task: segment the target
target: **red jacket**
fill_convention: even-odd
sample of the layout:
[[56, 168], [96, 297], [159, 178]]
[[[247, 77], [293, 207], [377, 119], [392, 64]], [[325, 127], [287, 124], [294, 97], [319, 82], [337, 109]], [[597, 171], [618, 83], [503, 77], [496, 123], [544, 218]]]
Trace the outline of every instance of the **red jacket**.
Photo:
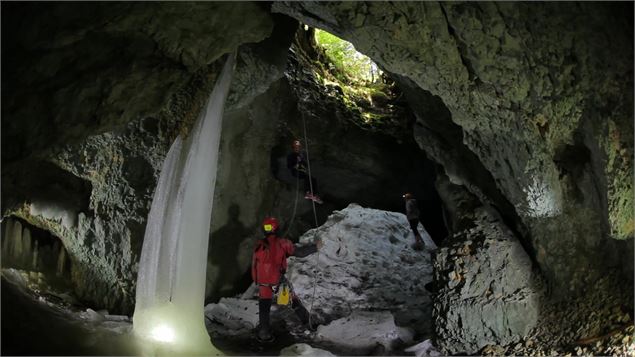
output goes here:
[[252, 260], [252, 270], [251, 272], [253, 281], [257, 284], [266, 284], [275, 285], [279, 284], [281, 275], [287, 269], [287, 257], [293, 255], [295, 248], [293, 244], [290, 240], [278, 237], [274, 235], [270, 235], [266, 238], [258, 241], [254, 249]]

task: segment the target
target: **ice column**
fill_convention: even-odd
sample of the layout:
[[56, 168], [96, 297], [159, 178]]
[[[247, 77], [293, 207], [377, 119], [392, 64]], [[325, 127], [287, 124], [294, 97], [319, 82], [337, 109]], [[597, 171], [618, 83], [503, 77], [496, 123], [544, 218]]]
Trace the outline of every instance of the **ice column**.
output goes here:
[[151, 345], [158, 347], [152, 353], [204, 355], [219, 353], [212, 345], [204, 323], [204, 298], [209, 232], [214, 193], [223, 109], [229, 88], [236, 54], [231, 54], [226, 62], [207, 103], [186, 139], [176, 138], [165, 159], [153, 199], [144, 238], [138, 274], [135, 311], [133, 321], [135, 333], [143, 338], [159, 342]]

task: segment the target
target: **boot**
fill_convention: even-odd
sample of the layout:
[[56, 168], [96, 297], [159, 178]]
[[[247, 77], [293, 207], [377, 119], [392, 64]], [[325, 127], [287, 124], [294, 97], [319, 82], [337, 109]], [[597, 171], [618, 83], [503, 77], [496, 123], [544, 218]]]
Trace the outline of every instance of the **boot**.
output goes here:
[[273, 336], [271, 332], [270, 323], [270, 310], [272, 303], [272, 299], [259, 299], [259, 324], [257, 334], [257, 339], [262, 342], [269, 342], [273, 340]]

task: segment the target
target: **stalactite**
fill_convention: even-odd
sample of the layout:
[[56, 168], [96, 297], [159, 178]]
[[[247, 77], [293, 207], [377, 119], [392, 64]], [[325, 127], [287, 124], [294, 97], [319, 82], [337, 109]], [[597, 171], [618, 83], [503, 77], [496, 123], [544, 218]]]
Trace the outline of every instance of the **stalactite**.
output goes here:
[[31, 268], [33, 271], [37, 271], [39, 264], [38, 265], [39, 249], [39, 242], [36, 240], [34, 243], [33, 256], [32, 254]]
[[19, 268], [28, 268], [30, 258], [32, 254], [32, 243], [33, 239], [32, 238], [31, 231], [26, 227], [24, 227], [22, 233], [22, 237], [23, 249], [22, 253], [19, 257], [15, 257], [19, 260]]
[[11, 219], [7, 219], [5, 225], [4, 235], [2, 237], [2, 259], [5, 263], [8, 259], [11, 239], [10, 239], [13, 226], [13, 220]]
[[56, 276], [62, 276], [64, 272], [65, 265], [66, 259], [66, 250], [62, 246], [59, 251], [58, 259], [57, 261], [57, 265]]
[[11, 233], [10, 238], [12, 241], [12, 248], [10, 251], [10, 260], [13, 260], [15, 262], [16, 258], [22, 253], [22, 225], [19, 221], [15, 221]]

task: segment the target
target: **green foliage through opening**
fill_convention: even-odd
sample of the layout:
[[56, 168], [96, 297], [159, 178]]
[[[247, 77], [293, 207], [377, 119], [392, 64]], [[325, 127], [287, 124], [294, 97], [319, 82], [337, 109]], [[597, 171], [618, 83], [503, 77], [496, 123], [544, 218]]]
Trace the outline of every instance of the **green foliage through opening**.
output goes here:
[[337, 72], [339, 80], [352, 84], [369, 84], [381, 81], [382, 72], [370, 58], [358, 52], [352, 44], [337, 37], [323, 30], [315, 29], [315, 38], [318, 45], [323, 48], [324, 52], [335, 68], [335, 72]]

